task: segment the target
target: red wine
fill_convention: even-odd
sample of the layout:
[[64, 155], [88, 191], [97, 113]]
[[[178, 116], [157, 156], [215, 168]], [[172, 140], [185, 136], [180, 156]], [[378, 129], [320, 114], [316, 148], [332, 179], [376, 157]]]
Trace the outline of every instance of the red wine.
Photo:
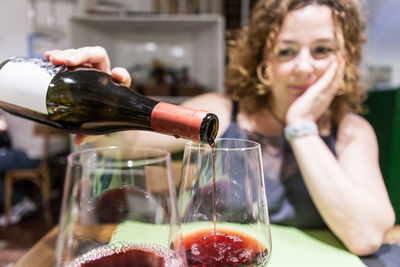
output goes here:
[[[104, 192], [96, 198], [90, 201], [90, 209], [86, 212], [90, 213], [94, 213], [94, 216], [88, 216], [96, 218], [97, 223], [119, 223], [125, 220], [133, 220], [146, 222], [147, 221], [153, 221], [156, 215], [162, 208], [155, 198], [143, 190], [127, 186], [122, 186], [108, 190]], [[142, 207], [146, 207], [145, 211]], [[137, 210], [141, 210], [138, 214]]]
[[75, 260], [71, 265], [75, 267], [150, 267], [183, 267], [184, 265], [182, 259], [173, 251], [157, 245], [141, 244], [125, 244], [121, 247], [116, 247], [106, 246], [95, 249], [85, 254], [81, 257]]
[[109, 74], [91, 69], [80, 68], [72, 68], [64, 66], [53, 66], [50, 62], [40, 59], [15, 57], [0, 64], [0, 107], [9, 113], [62, 129], [69, 132], [94, 135], [126, 130], [140, 130], [153, 131], [192, 140], [196, 142], [211, 143], [215, 139], [218, 129], [218, 118], [213, 114], [206, 111], [198, 110], [157, 101], [141, 95], [129, 88], [115, 83]]
[[267, 261], [268, 251], [259, 241], [254, 238], [239, 231], [223, 229], [218, 229], [217, 233], [209, 229], [204, 229], [185, 236], [184, 241], [185, 248], [188, 264], [193, 267], [206, 267], [211, 266], [215, 267], [236, 266], [260, 266]]
[[212, 181], [213, 185], [212, 190], [212, 199], [213, 215], [214, 233], [216, 233], [216, 216], [217, 218], [216, 211], [216, 188], [215, 169], [215, 142], [213, 142], [209, 145], [211, 146], [212, 158], [211, 156], [212, 162], [211, 160], [212, 168]]

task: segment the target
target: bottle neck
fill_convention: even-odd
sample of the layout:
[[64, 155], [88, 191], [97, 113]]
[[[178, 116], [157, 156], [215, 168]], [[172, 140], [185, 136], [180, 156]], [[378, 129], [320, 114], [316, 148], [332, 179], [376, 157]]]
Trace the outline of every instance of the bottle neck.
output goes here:
[[151, 115], [151, 126], [153, 131], [169, 134], [178, 137], [189, 139], [196, 142], [207, 143], [212, 143], [218, 131], [218, 120], [215, 115], [202, 110], [193, 109], [181, 106], [160, 102], [154, 108]]

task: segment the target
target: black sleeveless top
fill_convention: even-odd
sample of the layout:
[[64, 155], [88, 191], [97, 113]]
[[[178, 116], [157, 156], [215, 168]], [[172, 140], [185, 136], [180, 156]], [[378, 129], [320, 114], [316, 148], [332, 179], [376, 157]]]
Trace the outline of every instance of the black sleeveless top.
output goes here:
[[[265, 184], [269, 215], [271, 223], [286, 225], [302, 228], [313, 228], [326, 227], [309, 194], [290, 146], [285, 139], [283, 135], [275, 136], [265, 136], [254, 132], [250, 132], [240, 128], [237, 124], [238, 105], [234, 101], [232, 112], [231, 122], [228, 128], [221, 137], [230, 138], [235, 138], [251, 140], [261, 144]], [[331, 135], [321, 137], [332, 152], [336, 155], [335, 150], [337, 127], [332, 127]]]

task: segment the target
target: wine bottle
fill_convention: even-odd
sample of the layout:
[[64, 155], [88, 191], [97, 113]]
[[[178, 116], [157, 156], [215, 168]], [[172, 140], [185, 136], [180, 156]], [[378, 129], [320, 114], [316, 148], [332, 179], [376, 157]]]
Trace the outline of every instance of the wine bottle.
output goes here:
[[143, 130], [152, 131], [189, 139], [197, 142], [212, 143], [216, 136], [218, 129], [218, 118], [213, 114], [206, 111], [193, 109], [154, 100], [139, 94], [132, 89], [121, 85], [114, 82], [109, 74], [88, 68], [80, 67], [55, 66], [49, 61], [33, 58], [14, 57], [0, 64], [0, 108], [12, 114], [62, 129], [68, 132], [95, 135], [127, 130]]

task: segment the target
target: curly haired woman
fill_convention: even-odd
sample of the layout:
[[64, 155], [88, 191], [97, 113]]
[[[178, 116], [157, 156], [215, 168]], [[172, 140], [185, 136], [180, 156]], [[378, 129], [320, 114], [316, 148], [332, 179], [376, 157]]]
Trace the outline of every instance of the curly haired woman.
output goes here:
[[[363, 33], [365, 26], [362, 16], [360, 3], [356, 0], [268, 0], [258, 2], [255, 6], [248, 26], [242, 30], [228, 48], [229, 60], [226, 71], [226, 95], [213, 93], [201, 95], [186, 101], [183, 105], [209, 110], [217, 114], [220, 120], [220, 137], [230, 137], [254, 140], [262, 144], [266, 187], [271, 223], [303, 227], [328, 227], [339, 238], [349, 251], [360, 256], [374, 253], [381, 247], [385, 233], [394, 225], [395, 216], [384, 183], [379, 165], [377, 140], [373, 129], [369, 123], [359, 115], [367, 92], [359, 84], [358, 64], [361, 58], [361, 47], [365, 40]], [[108, 56], [102, 47], [85, 47], [78, 49], [48, 51], [45, 56], [55, 64], [77, 65], [88, 62], [103, 71], [110, 72], [114, 78], [126, 85], [130, 84], [130, 77], [125, 69], [117, 68], [111, 71]], [[136, 132], [121, 132], [116, 137], [97, 140], [101, 144], [127, 144], [156, 146], [173, 150], [182, 149], [184, 142], [164, 136], [150, 138], [150, 133]], [[74, 142], [80, 144], [92, 138], [77, 135]]]

